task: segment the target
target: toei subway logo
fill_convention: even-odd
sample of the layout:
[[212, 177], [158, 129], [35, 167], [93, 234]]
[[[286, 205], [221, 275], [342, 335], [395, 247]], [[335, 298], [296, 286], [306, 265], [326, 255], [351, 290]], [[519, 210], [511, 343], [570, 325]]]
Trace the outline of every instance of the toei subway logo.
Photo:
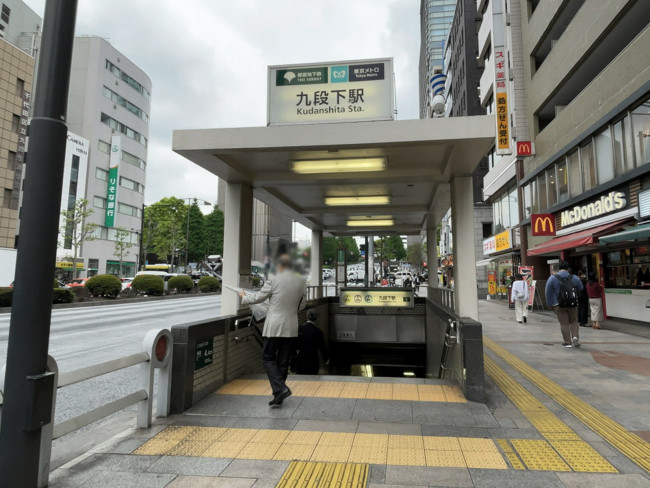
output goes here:
[[585, 205], [579, 206], [566, 210], [561, 213], [561, 227], [564, 227], [576, 224], [580, 222], [585, 221], [610, 213], [614, 211], [623, 209], [627, 203], [626, 198], [624, 193], [620, 191], [613, 191], [608, 194], [602, 196], [597, 200]]
[[556, 236], [555, 222], [553, 214], [532, 214], [531, 218], [532, 236]]

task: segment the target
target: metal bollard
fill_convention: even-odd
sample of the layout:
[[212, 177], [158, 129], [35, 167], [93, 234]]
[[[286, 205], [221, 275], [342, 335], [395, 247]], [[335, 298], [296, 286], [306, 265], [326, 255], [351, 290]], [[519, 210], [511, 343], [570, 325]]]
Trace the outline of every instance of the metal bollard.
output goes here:
[[150, 361], [140, 364], [141, 372], [141, 386], [147, 393], [147, 398], [138, 403], [137, 416], [137, 428], [147, 428], [151, 426], [153, 405], [153, 390], [155, 369], [159, 369], [156, 416], [166, 417], [170, 412], [173, 342], [172, 335], [168, 329], [152, 329], [146, 335], [143, 342], [143, 351], [149, 355]]

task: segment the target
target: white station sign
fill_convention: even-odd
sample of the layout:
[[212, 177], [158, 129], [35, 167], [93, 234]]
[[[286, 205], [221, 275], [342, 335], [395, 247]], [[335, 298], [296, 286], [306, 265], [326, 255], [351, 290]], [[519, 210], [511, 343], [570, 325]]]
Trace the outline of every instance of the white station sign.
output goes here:
[[268, 72], [268, 125], [387, 120], [392, 120], [394, 116], [394, 93], [392, 59], [375, 59], [369, 60], [286, 66], [270, 66]]

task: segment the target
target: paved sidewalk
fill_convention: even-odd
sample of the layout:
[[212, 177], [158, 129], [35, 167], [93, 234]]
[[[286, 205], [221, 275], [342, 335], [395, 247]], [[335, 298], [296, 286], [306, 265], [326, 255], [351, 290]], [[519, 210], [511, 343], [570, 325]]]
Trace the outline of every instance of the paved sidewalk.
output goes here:
[[[532, 312], [526, 325], [515, 324], [514, 312], [499, 302], [480, 301], [480, 315], [485, 335], [487, 404], [467, 402], [445, 381], [422, 379], [332, 377], [291, 377], [295, 395], [286, 400], [282, 409], [268, 409], [267, 386], [263, 377], [253, 376], [234, 381], [183, 414], [166, 419], [147, 430], [130, 429], [78, 457], [52, 473], [50, 487], [170, 487], [285, 487], [298, 479], [289, 477], [311, 469], [341, 473], [353, 466], [357, 477], [351, 486], [383, 487], [570, 488], [650, 487], [650, 471], [642, 467], [650, 458], [650, 414], [649, 339], [639, 334], [581, 328], [582, 349], [562, 349], [559, 325], [551, 312]], [[72, 437], [57, 448], [75, 443]]]

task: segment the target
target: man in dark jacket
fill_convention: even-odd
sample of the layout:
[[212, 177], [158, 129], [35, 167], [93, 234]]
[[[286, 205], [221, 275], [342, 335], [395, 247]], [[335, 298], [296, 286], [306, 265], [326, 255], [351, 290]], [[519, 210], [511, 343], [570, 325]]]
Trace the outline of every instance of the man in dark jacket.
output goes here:
[[318, 318], [318, 312], [312, 309], [307, 312], [307, 322], [299, 326], [298, 337], [296, 348], [298, 352], [294, 362], [293, 368], [297, 374], [317, 375], [320, 367], [319, 352], [324, 362], [328, 363], [328, 356], [323, 333], [320, 329], [316, 327], [315, 323]]

